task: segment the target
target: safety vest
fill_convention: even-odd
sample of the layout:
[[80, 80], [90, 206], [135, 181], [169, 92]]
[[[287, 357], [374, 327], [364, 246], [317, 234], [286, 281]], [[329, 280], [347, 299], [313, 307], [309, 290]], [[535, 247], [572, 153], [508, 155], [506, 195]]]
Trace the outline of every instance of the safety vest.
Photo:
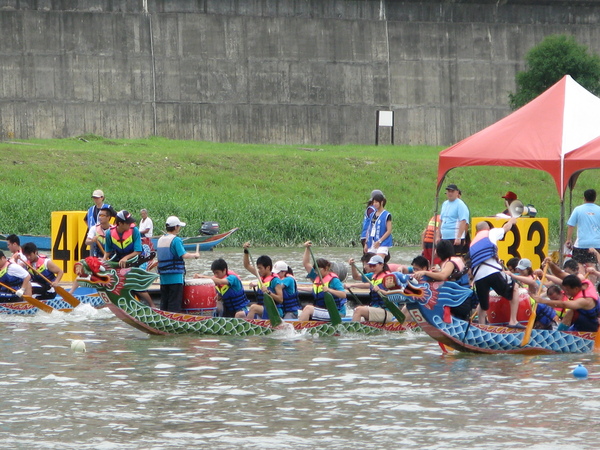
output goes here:
[[[263, 286], [271, 293], [275, 293], [274, 289], [271, 286], [271, 281], [275, 278], [279, 278], [277, 277], [272, 274], [265, 277], [261, 277], [261, 281]], [[257, 304], [262, 305], [264, 304], [264, 294], [262, 290], [258, 289], [256, 292], [257, 301], [256, 302]]]
[[[321, 276], [319, 275], [316, 277], [319, 279], [319, 283], [313, 283], [313, 293], [316, 307], [324, 308], [326, 307], [324, 297], [323, 285], [329, 287], [330, 282], [335, 278], [339, 278], [336, 274], [331, 272], [325, 276], [321, 283]], [[333, 296], [337, 307], [339, 309], [346, 303], [346, 299]]]
[[376, 286], [383, 290], [387, 290], [383, 284], [383, 279], [392, 272], [387, 271], [383, 271], [376, 275], [372, 277], [372, 284], [370, 292], [371, 300], [370, 306], [373, 307], [384, 308], [385, 303], [381, 297], [373, 288]]
[[134, 247], [133, 228], [129, 228], [120, 236], [117, 230], [117, 225], [110, 227], [110, 234], [112, 242], [117, 258], [120, 258], [129, 254], [134, 251]]
[[577, 295], [573, 297], [573, 301], [579, 298], [587, 297], [594, 298], [595, 306], [590, 310], [579, 309], [574, 311], [574, 316], [572, 325], [575, 330], [583, 332], [586, 331], [594, 332], [598, 331], [599, 324], [598, 323], [598, 319], [600, 316], [600, 304], [597, 295], [593, 295], [595, 290], [588, 282], [583, 284], [588, 284], [587, 288], [580, 291]]
[[[215, 285], [216, 290], [222, 299], [225, 310], [232, 312], [234, 312], [245, 309], [249, 303], [244, 290], [243, 287], [238, 290], [233, 290], [229, 284], [225, 284], [223, 285]], [[227, 275], [233, 275], [239, 279], [237, 275], [228, 270]], [[241, 285], [241, 279], [240, 282]]]
[[298, 295], [297, 285], [295, 279], [290, 275], [286, 275], [286, 278], [289, 277], [293, 279], [294, 283], [294, 293], [289, 293], [284, 287], [283, 292], [283, 302], [282, 307], [284, 315], [289, 312], [296, 312], [301, 308]]
[[37, 283], [41, 286], [47, 289], [52, 289], [51, 285], [44, 278], [44, 277], [52, 282], [56, 279], [56, 274], [50, 271], [47, 266], [48, 258], [46, 255], [38, 255], [38, 259], [33, 264], [29, 264], [33, 267], [28, 269], [28, 271], [31, 275], [31, 280]]
[[[23, 279], [12, 275], [8, 274], [8, 269], [11, 263], [9, 261], [4, 268], [0, 269], [0, 281], [1, 283], [10, 287], [16, 290], [20, 289], [22, 287]], [[0, 286], [0, 292], [11, 292], [5, 288]], [[12, 291], [11, 294], [12, 296]]]
[[159, 238], [157, 245], [157, 252], [158, 264], [157, 269], [160, 275], [169, 274], [180, 274], [185, 273], [185, 263], [183, 257], [178, 256], [172, 247], [173, 242], [176, 236], [175, 234], [167, 234]]
[[[383, 236], [387, 231], [387, 220], [390, 214], [387, 210], [384, 210], [377, 218], [376, 213], [371, 216], [371, 223], [368, 230], [367, 237], [371, 246]], [[393, 246], [393, 239], [390, 233], [381, 244], [381, 246], [388, 247]]]
[[481, 230], [476, 236], [471, 244], [469, 252], [471, 263], [471, 269], [475, 268], [487, 260], [496, 257], [497, 253], [497, 247], [489, 238], [489, 230]]
[[435, 236], [435, 230], [439, 228], [440, 215], [436, 215], [433, 217], [431, 217], [426, 228], [424, 237], [422, 242], [426, 243], [433, 244]]

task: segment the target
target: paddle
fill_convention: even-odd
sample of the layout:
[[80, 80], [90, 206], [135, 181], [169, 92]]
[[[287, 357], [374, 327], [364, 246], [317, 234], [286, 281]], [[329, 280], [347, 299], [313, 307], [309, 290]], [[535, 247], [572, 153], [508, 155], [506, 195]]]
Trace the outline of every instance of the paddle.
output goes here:
[[[534, 324], [535, 325], [537, 304], [531, 296], [529, 300], [533, 299], [533, 303], [531, 307], [531, 312], [524, 334], [522, 341], [520, 345], [521, 347], [525, 346], [529, 343]], [[549, 265], [547, 263], [543, 270], [542, 279], [541, 277], [540, 285], [536, 294], [536, 297], [540, 295], [543, 288], [543, 283], [546, 277], [547, 272]]]
[[363, 305], [361, 301], [354, 293], [350, 288], [346, 288], [346, 289], [352, 296], [358, 305]]
[[[397, 305], [387, 298], [387, 297], [377, 290], [376, 291], [382, 300], [383, 300], [386, 307], [389, 310], [399, 323], [403, 323], [406, 317], [397, 306]], [[353, 263], [354, 268], [356, 269], [361, 276], [369, 281], [374, 288], [375, 286], [374, 281], [366, 276], [362, 270], [361, 270]]]
[[[64, 288], [60, 286], [54, 286], [56, 292], [61, 295], [61, 297], [71, 306], [75, 308], [80, 305], [80, 301], [76, 298]], [[28, 267], [40, 275], [48, 284], [52, 285], [52, 282], [39, 271], [32, 266], [28, 263], [25, 263]]]
[[261, 278], [255, 265], [251, 255], [248, 249], [246, 247], [245, 251], [247, 251], [248, 257], [250, 262], [256, 271], [259, 289], [263, 292], [263, 302], [272, 327], [276, 327], [282, 324], [282, 320], [279, 314], [279, 312], [272, 297], [267, 293], [264, 292], [264, 286]]
[[[21, 298], [31, 305], [49, 314], [54, 310], [54, 308], [33, 297], [25, 295], [23, 294]], [[2, 283], [0, 285], [11, 292], [15, 293], [18, 291]]]
[[[324, 292], [324, 299], [326, 307], [329, 313], [330, 319], [332, 325], [336, 326], [342, 323], [342, 319], [332, 294], [328, 292]], [[314, 269], [316, 274], [321, 280], [321, 284], [324, 289], [324, 282], [321, 276], [317, 262], [310, 245], [307, 245], [313, 261]], [[317, 279], [315, 278], [315, 284]]]

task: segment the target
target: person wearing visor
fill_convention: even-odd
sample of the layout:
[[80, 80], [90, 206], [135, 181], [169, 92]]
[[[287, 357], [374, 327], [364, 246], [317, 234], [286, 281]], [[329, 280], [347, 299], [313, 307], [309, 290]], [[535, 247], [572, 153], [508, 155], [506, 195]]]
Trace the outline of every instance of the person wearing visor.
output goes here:
[[362, 288], [370, 288], [371, 301], [370, 306], [362, 305], [355, 308], [353, 315], [352, 320], [358, 322], [362, 320], [381, 323], [386, 323], [395, 319], [392, 313], [385, 308], [384, 301], [379, 294], [379, 292], [384, 293], [388, 290], [383, 280], [388, 276], [393, 276], [383, 258], [379, 255], [375, 255], [368, 261], [369, 271], [364, 276], [373, 282], [357, 283], [351, 287]]

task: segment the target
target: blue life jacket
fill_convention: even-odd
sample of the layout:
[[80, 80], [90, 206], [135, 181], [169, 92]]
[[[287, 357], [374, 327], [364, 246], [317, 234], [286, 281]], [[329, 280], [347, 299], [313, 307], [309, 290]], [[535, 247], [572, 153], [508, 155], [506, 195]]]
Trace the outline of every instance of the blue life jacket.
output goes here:
[[[224, 285], [216, 285], [215, 288], [219, 294], [223, 302], [224, 309], [229, 312], [236, 312], [242, 310], [247, 307], [249, 302], [242, 286], [239, 290], [235, 290], [230, 287], [232, 285], [226, 284]], [[239, 280], [239, 277], [235, 274], [230, 271], [229, 270], [227, 275], [235, 275]], [[240, 282], [241, 285], [241, 279]]]
[[383, 290], [387, 290], [383, 284], [383, 280], [386, 276], [392, 273], [388, 271], [383, 271], [376, 276], [372, 278], [372, 284], [370, 290], [371, 301], [370, 306], [372, 307], [385, 308], [384, 299], [373, 289], [374, 285], [378, 287]]
[[301, 309], [298, 295], [297, 284], [295, 280], [292, 276], [294, 283], [294, 292], [290, 294], [284, 287], [283, 292], [283, 302], [282, 307], [283, 315], [289, 312], [296, 312]]
[[[11, 263], [9, 262], [4, 268], [0, 270], [0, 281], [1, 283], [10, 287], [15, 290], [21, 289], [23, 283], [23, 279], [12, 275], [8, 274], [8, 269]], [[9, 290], [5, 288], [0, 286], [0, 292], [10, 292]], [[11, 291], [11, 295], [12, 298], [13, 294]]]
[[38, 255], [37, 261], [30, 265], [34, 268], [27, 271], [31, 274], [31, 280], [36, 283], [37, 283], [45, 289], [48, 290], [53, 289], [51, 285], [46, 279], [52, 282], [56, 279], [56, 275], [47, 268], [47, 263], [48, 257], [45, 255]]
[[178, 256], [172, 247], [176, 235], [172, 234], [168, 234], [159, 238], [157, 245], [157, 252], [158, 264], [157, 269], [160, 274], [178, 274], [185, 273], [185, 263], [183, 257]]
[[497, 253], [497, 247], [489, 238], [489, 230], [483, 230], [478, 233], [484, 233], [484, 237], [480, 239], [474, 241], [471, 245], [469, 252], [471, 262], [471, 266], [472, 270], [476, 268], [488, 259], [496, 257]]

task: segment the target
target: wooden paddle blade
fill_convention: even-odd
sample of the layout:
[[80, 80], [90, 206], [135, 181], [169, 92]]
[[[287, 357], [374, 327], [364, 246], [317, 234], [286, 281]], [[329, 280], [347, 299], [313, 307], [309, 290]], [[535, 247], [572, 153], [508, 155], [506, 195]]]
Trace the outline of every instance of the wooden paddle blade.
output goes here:
[[324, 295], [325, 304], [329, 313], [331, 322], [334, 326], [338, 325], [342, 323], [342, 319], [338, 309], [336, 305], [335, 300], [332, 294], [327, 291]]
[[33, 297], [25, 295], [24, 294], [21, 298], [31, 305], [49, 314], [54, 310], [54, 308]]
[[80, 305], [80, 301], [65, 289], [64, 288], [59, 286], [55, 286], [56, 291], [68, 304], [74, 308]]
[[282, 324], [282, 320], [280, 316], [278, 308], [276, 306], [274, 299], [268, 294], [263, 294], [263, 300], [266, 311], [272, 327], [276, 327]]
[[384, 300], [384, 303], [387, 309], [389, 310], [399, 323], [403, 323], [404, 322], [406, 318], [405, 316], [395, 303], [388, 299], [387, 297], [383, 296]]
[[536, 313], [537, 303], [534, 302], [532, 306], [532, 311], [527, 324], [522, 341], [520, 345], [522, 347], [526, 346], [529, 342], [531, 337], [531, 335], [536, 318]]

